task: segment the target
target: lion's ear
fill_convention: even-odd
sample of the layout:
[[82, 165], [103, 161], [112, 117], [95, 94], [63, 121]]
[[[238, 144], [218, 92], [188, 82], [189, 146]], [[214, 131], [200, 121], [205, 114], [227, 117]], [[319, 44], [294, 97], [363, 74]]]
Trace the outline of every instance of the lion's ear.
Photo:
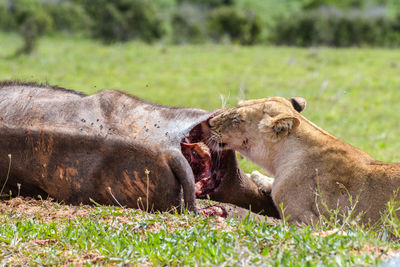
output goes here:
[[306, 100], [304, 98], [300, 97], [293, 97], [291, 98], [290, 99], [290, 100], [293, 106], [296, 111], [300, 112], [304, 110], [306, 106]]
[[263, 132], [268, 133], [268, 132], [276, 136], [276, 137], [281, 136], [285, 136], [291, 132], [295, 131], [298, 127], [300, 124], [300, 122], [298, 118], [291, 116], [284, 116], [278, 117], [280, 116], [276, 117], [266, 117], [261, 120], [259, 124], [259, 127]]

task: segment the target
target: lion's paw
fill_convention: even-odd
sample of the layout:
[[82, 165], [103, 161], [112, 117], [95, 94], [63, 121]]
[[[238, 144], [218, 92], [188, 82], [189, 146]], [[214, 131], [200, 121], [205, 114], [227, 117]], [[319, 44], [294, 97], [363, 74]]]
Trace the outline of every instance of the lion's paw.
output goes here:
[[268, 194], [270, 193], [272, 189], [272, 185], [274, 181], [274, 179], [270, 177], [264, 175], [257, 171], [253, 171], [249, 176], [251, 179], [263, 193]]

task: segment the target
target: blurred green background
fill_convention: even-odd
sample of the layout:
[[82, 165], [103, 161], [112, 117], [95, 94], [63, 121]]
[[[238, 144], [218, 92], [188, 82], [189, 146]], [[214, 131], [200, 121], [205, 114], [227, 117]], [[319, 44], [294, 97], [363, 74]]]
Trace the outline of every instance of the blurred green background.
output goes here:
[[[196, 107], [213, 110], [222, 106], [234, 106], [240, 99], [260, 98], [274, 95], [287, 96], [304, 96], [308, 102], [305, 116], [328, 131], [381, 160], [400, 161], [399, 127], [400, 111], [400, 54], [398, 49], [400, 30], [400, 3], [394, 0], [347, 1], [323, 0], [161, 0], [154, 1], [140, 0], [93, 1], [87, 0], [0, 0], [0, 80], [16, 79], [57, 85], [91, 94], [103, 89], [119, 89], [160, 104]], [[243, 160], [242, 165], [247, 172], [257, 167]]]
[[324, 45], [329, 46], [381, 46], [398, 47], [400, 38], [400, 2], [396, 0], [151, 0], [0, 0], [0, 30], [20, 33], [25, 42], [19, 53], [28, 53], [33, 51], [38, 36], [63, 33], [69, 35], [75, 35], [98, 39], [106, 43], [123, 42], [135, 39], [150, 43], [159, 42], [174, 44], [197, 43], [229, 43], [246, 45], [261, 44], [280, 44], [302, 46]]

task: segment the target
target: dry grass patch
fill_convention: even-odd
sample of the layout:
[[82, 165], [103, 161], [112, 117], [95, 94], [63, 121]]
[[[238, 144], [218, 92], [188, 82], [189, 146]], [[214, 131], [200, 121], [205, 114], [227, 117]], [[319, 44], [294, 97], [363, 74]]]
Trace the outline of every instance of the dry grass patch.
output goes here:
[[7, 200], [0, 200], [0, 214], [3, 216], [7, 215], [8, 219], [16, 217], [33, 218], [39, 221], [44, 222], [50, 222], [63, 220], [68, 219], [74, 219], [78, 217], [87, 217], [92, 210], [93, 212], [93, 207], [81, 205], [81, 206], [64, 205], [56, 202], [51, 199], [41, 200], [37, 200], [30, 197], [18, 197]]

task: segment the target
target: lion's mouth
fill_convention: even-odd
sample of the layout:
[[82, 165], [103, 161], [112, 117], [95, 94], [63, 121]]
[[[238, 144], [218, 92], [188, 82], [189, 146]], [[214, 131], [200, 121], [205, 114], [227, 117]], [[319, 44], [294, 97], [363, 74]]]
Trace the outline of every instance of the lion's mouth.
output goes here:
[[226, 172], [227, 165], [226, 158], [226, 151], [222, 151], [218, 149], [215, 149], [213, 144], [207, 143], [210, 138], [209, 128], [207, 124], [208, 120], [197, 124], [189, 133], [189, 135], [181, 140], [181, 150], [191, 167], [194, 175], [195, 181], [196, 197], [201, 198], [205, 198], [210, 194], [216, 191], [222, 180]]

